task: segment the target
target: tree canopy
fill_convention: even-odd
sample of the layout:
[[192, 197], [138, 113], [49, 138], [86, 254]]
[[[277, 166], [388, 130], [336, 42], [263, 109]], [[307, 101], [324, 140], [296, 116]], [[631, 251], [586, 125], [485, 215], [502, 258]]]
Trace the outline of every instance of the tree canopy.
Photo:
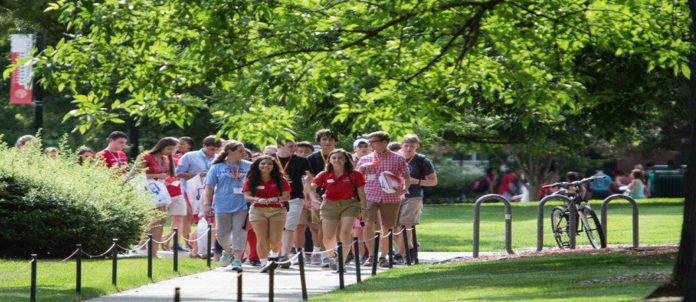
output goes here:
[[[108, 0], [102, 1], [60, 0], [50, 4], [46, 12], [55, 16], [70, 31], [65, 37], [36, 56], [42, 84], [74, 95], [75, 108], [66, 117], [78, 118], [83, 132], [96, 123], [121, 122], [126, 118], [163, 124], [189, 125], [199, 112], [209, 111], [226, 135], [261, 145], [284, 129], [331, 125], [347, 133], [361, 133], [380, 128], [398, 135], [416, 129], [428, 129], [450, 137], [488, 142], [526, 142], [542, 138], [567, 126], [568, 119], [581, 116], [582, 128], [598, 128], [611, 138], [635, 127], [616, 127], [605, 122], [612, 117], [624, 118], [637, 111], [648, 113], [670, 98], [655, 95], [650, 103], [618, 102], [615, 95], [605, 95], [595, 87], [616, 61], [633, 60], [646, 74], [670, 72], [672, 79], [691, 76], [685, 55], [689, 50], [686, 6], [680, 1], [515, 1], [354, 1]], [[650, 96], [658, 80], [634, 89]], [[585, 114], [603, 108], [611, 108], [613, 115]]]

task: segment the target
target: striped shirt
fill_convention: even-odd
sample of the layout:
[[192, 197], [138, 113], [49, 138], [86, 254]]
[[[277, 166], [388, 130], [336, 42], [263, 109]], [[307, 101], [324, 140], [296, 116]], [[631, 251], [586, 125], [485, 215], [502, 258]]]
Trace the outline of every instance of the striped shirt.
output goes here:
[[409, 175], [409, 169], [406, 159], [400, 155], [390, 151], [384, 153], [378, 154], [374, 152], [359, 159], [357, 165], [358, 171], [365, 175], [366, 181], [364, 189], [367, 200], [376, 203], [400, 203], [402, 196], [387, 193], [383, 191], [379, 183], [379, 174], [384, 171], [389, 171], [402, 178], [404, 174]]

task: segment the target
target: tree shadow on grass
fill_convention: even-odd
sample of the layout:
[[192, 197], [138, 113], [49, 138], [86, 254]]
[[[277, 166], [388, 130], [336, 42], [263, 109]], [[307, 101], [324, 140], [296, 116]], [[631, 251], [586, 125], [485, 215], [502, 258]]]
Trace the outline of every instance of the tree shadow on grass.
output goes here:
[[[81, 294], [77, 294], [74, 288], [68, 289], [57, 289], [50, 286], [39, 286], [36, 293], [37, 301], [78, 301], [90, 298], [99, 297], [108, 293], [103, 290], [98, 288], [86, 287], [82, 287], [82, 291]], [[25, 287], [20, 287], [4, 288], [0, 290], [0, 301], [28, 301], [30, 297], [30, 286]]]

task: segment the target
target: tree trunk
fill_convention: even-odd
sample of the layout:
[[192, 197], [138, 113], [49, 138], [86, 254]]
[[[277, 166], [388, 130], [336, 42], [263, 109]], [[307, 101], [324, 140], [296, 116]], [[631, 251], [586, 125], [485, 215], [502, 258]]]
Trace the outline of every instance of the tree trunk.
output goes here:
[[[685, 296], [684, 301], [694, 301], [696, 298], [696, 279], [694, 262], [696, 255], [696, 190], [690, 186], [696, 182], [696, 74], [692, 74], [688, 84], [690, 92], [689, 98], [690, 122], [690, 137], [688, 163], [685, 185], [686, 189], [686, 198], [684, 202], [684, 209], [682, 230], [679, 249], [674, 269], [672, 278], [668, 281], [656, 289], [648, 298], [671, 296]], [[689, 0], [690, 13], [692, 20], [692, 42], [695, 46], [694, 35], [696, 27], [696, 0]], [[692, 53], [689, 57], [689, 66], [692, 71], [696, 71], [696, 54]]]

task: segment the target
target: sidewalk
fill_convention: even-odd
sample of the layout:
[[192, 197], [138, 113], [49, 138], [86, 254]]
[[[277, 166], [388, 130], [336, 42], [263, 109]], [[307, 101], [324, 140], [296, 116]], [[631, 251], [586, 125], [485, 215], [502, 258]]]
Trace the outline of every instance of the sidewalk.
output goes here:
[[[158, 282], [114, 294], [93, 299], [88, 301], [102, 302], [151, 301], [173, 301], [175, 286], [180, 288], [181, 301], [207, 301], [236, 300], [237, 294], [237, 272], [228, 269], [216, 268], [214, 270]], [[300, 301], [302, 297], [298, 266], [293, 266], [289, 269], [276, 269], [274, 283], [275, 301]], [[259, 273], [259, 268], [244, 265], [243, 278], [243, 301], [268, 301], [269, 283], [269, 274]], [[339, 275], [331, 270], [313, 266], [306, 266], [305, 272], [308, 296], [320, 295], [338, 288], [339, 284]], [[419, 260], [421, 264], [433, 263], [457, 257], [472, 257], [471, 253], [459, 252], [419, 252]], [[347, 265], [348, 271], [345, 275], [344, 280], [346, 286], [356, 283], [356, 277], [353, 263]], [[361, 271], [362, 281], [370, 277], [370, 268], [362, 266]], [[499, 253], [481, 253], [481, 255], [493, 255]], [[378, 269], [379, 274], [387, 269]], [[396, 270], [404, 266], [396, 266]]]

